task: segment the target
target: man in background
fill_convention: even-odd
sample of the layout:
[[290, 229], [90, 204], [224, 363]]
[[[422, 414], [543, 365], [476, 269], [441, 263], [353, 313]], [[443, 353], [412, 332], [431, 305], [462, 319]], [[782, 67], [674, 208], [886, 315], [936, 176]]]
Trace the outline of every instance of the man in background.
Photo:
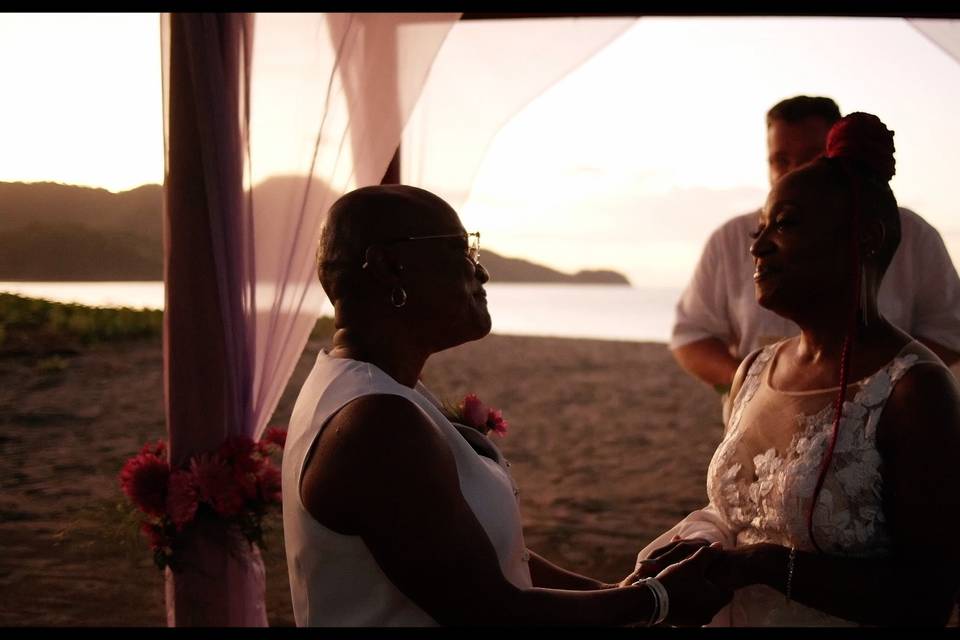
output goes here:
[[[677, 306], [670, 347], [680, 367], [726, 396], [738, 366], [751, 351], [799, 332], [797, 325], [759, 306], [755, 299], [750, 234], [758, 228], [759, 210], [732, 218], [715, 230], [708, 240], [692, 277]], [[879, 294], [878, 306], [883, 316], [928, 346], [949, 366], [960, 360], [960, 281], [939, 232], [914, 212], [901, 207], [901, 242], [883, 280]], [[767, 135], [769, 178], [771, 186], [786, 173], [816, 158], [825, 151], [827, 132], [841, 116], [838, 106], [831, 98], [798, 96], [778, 102], [767, 114]]]

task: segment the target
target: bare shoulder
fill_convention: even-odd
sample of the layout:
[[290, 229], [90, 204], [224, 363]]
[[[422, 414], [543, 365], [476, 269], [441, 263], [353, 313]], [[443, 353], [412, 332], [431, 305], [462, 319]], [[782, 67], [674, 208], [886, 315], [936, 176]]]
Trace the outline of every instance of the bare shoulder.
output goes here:
[[443, 440], [436, 428], [418, 407], [411, 401], [399, 395], [387, 394], [370, 394], [353, 400], [332, 416], [325, 431], [343, 442], [357, 447], [358, 451], [349, 451], [355, 455], [377, 455], [375, 450], [384, 448], [368, 446], [377, 443], [399, 447], [401, 451], [421, 446], [426, 442]]
[[302, 502], [312, 516], [327, 527], [344, 534], [358, 534], [364, 527], [365, 511], [358, 505], [369, 505], [396, 498], [392, 488], [410, 481], [415, 469], [438, 478], [445, 478], [456, 471], [449, 446], [437, 428], [410, 400], [398, 395], [379, 394], [362, 396], [350, 402], [332, 416], [318, 438], [304, 468], [301, 489]]
[[911, 366], [893, 388], [885, 406], [878, 429], [878, 438], [892, 450], [906, 443], [932, 443], [929, 438], [946, 438], [945, 444], [960, 441], [960, 388], [952, 372], [939, 362], [921, 362]]

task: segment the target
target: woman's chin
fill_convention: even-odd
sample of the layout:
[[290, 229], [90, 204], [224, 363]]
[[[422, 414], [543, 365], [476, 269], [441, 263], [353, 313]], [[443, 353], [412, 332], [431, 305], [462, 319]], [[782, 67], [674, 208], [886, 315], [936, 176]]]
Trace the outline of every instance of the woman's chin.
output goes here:
[[755, 292], [758, 305], [768, 310], [779, 314], [781, 306], [779, 296], [773, 291], [760, 289], [759, 286]]
[[481, 313], [478, 314], [477, 325], [477, 335], [471, 340], [477, 340], [481, 339], [489, 334], [492, 328], [492, 319], [488, 311], [484, 308]]

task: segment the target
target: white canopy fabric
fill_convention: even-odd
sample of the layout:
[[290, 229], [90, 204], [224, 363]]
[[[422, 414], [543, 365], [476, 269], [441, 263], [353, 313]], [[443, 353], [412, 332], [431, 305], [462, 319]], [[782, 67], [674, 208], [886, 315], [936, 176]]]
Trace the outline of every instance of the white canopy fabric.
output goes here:
[[945, 52], [960, 63], [960, 19], [939, 19], [911, 18], [907, 21], [915, 28], [936, 44]]
[[625, 32], [638, 19], [620, 17], [616, 18], [559, 18], [461, 21], [454, 24], [436, 58], [419, 100], [405, 128], [401, 153], [401, 176], [404, 183], [422, 187], [437, 194], [458, 211], [468, 198], [474, 179], [488, 146], [501, 128], [529, 102]]

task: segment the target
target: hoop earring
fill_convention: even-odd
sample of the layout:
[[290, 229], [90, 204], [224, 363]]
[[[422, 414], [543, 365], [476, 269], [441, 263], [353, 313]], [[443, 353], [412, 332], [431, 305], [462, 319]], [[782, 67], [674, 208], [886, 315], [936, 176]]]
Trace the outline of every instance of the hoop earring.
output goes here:
[[401, 285], [396, 285], [391, 292], [390, 297], [391, 302], [395, 308], [402, 308], [407, 303], [407, 294]]

